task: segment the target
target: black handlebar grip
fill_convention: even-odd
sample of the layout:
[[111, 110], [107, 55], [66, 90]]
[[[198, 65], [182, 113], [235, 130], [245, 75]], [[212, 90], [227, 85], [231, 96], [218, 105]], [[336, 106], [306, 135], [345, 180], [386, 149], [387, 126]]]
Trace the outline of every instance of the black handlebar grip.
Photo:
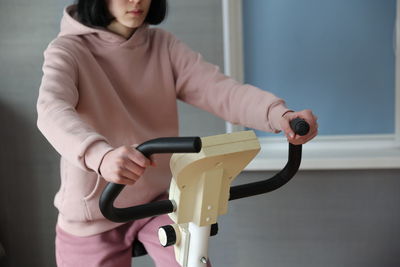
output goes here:
[[136, 150], [140, 151], [144, 156], [149, 157], [153, 154], [168, 153], [186, 153], [199, 152], [202, 146], [200, 137], [166, 137], [164, 138], [159, 138], [144, 142], [137, 147], [136, 146]]
[[310, 127], [308, 123], [303, 119], [299, 118], [296, 118], [291, 121], [290, 120], [290, 125], [293, 131], [297, 134], [301, 136], [307, 135], [310, 129]]

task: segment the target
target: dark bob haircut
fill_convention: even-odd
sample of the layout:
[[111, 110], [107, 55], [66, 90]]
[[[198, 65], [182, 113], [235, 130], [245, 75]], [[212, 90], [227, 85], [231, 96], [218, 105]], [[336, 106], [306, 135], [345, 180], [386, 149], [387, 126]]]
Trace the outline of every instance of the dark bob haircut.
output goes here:
[[[79, 21], [84, 24], [90, 26], [106, 27], [110, 24], [113, 19], [112, 15], [109, 13], [107, 5], [105, 0], [76, 0], [77, 8], [77, 12]], [[167, 0], [151, 0], [151, 4], [147, 16], [143, 22], [154, 25], [160, 24], [164, 20], [166, 16], [167, 10]]]

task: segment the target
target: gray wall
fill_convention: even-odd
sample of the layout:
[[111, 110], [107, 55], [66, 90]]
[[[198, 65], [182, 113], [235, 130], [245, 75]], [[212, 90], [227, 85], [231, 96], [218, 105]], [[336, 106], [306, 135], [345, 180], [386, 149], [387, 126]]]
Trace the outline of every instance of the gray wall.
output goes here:
[[0, 52], [0, 120], [2, 125], [0, 133], [1, 141], [0, 152], [0, 242], [4, 245], [7, 255], [6, 260], [2, 260], [0, 266], [54, 266], [53, 255], [54, 224], [56, 212], [52, 204], [52, 198], [59, 183], [57, 159], [55, 152], [38, 132], [36, 128], [36, 116], [35, 105], [41, 77], [42, 52], [51, 38], [56, 34], [58, 26], [58, 18], [61, 11], [59, 1], [47, 1], [41, 5], [31, 1], [0, 1], [0, 23], [1, 27]]
[[[302, 172], [285, 188], [271, 194], [250, 199], [233, 201], [230, 207], [230, 214], [220, 217], [220, 234], [211, 239], [210, 252], [214, 266], [263, 266], [286, 267], [297, 266], [318, 267], [322, 266], [367, 267], [400, 267], [398, 252], [400, 248], [400, 198], [400, 170], [371, 170], [366, 171], [334, 171]], [[43, 0], [40, 5], [32, 1], [12, 0], [1, 0], [0, 5], [0, 23], [1, 27], [0, 52], [0, 119], [2, 123], [0, 153], [0, 241], [5, 247], [7, 257], [0, 262], [0, 266], [13, 267], [27, 266], [38, 267], [54, 266], [54, 230], [56, 211], [52, 205], [53, 197], [59, 185], [58, 166], [58, 156], [36, 129], [35, 104], [41, 77], [42, 53], [48, 43], [57, 33], [62, 7], [70, 1]], [[171, 0], [171, 11], [167, 23], [162, 26], [172, 31], [195, 49], [201, 52], [207, 60], [222, 66], [222, 47], [221, 6], [218, 0]], [[222, 133], [224, 129], [224, 121], [185, 105], [180, 105], [182, 134], [208, 135]], [[271, 173], [247, 173], [240, 176], [236, 182], [250, 182]], [[138, 260], [136, 266], [152, 266], [150, 259], [145, 257]]]

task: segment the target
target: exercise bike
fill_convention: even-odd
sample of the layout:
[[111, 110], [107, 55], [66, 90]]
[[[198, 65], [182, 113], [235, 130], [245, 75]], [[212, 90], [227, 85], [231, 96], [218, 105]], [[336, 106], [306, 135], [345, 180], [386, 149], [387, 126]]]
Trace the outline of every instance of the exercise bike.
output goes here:
[[[165, 214], [169, 214], [175, 224], [160, 227], [158, 234], [161, 245], [165, 247], [173, 245], [176, 259], [182, 267], [206, 267], [208, 260], [208, 238], [218, 233], [217, 217], [227, 213], [229, 201], [271, 192], [286, 184], [298, 171], [301, 160], [302, 146], [289, 144], [288, 162], [282, 170], [269, 179], [242, 185], [231, 186], [232, 182], [237, 176], [259, 152], [260, 148], [259, 141], [253, 131], [244, 131], [206, 137], [182, 137], [160, 138], [148, 141], [135, 148], [147, 157], [157, 153], [174, 153], [170, 161], [172, 176], [169, 192], [169, 199], [126, 208], [117, 208], [113, 206], [115, 200], [123, 189], [124, 185], [111, 183], [107, 184], [100, 198], [100, 210], [107, 219], [116, 222], [126, 222]], [[309, 132], [309, 125], [303, 120], [298, 118], [291, 121], [291, 127], [296, 134], [305, 135]], [[137, 257], [146, 254], [144, 246], [138, 241], [134, 241], [132, 257]]]

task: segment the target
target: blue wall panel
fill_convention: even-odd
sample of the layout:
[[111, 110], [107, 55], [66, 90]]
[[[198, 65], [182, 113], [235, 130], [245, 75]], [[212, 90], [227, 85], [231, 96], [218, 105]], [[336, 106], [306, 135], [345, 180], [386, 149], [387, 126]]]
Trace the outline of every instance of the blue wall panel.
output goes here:
[[270, 91], [286, 100], [290, 108], [298, 110], [310, 107], [319, 117], [320, 135], [394, 133], [394, 101], [395, 60], [393, 44], [394, 40], [396, 5], [396, 0], [243, 0], [244, 30], [245, 82], [249, 83]]

